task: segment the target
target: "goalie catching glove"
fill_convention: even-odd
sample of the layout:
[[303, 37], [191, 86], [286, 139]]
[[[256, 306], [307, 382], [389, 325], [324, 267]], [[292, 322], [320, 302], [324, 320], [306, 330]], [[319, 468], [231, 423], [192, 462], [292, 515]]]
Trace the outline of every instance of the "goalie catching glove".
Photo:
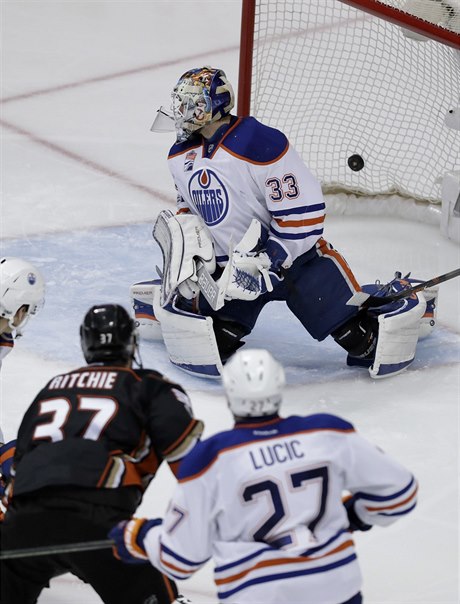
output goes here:
[[162, 519], [133, 518], [133, 519], [120, 522], [110, 531], [108, 537], [114, 540], [115, 543], [113, 549], [114, 556], [126, 563], [133, 564], [140, 564], [150, 561], [144, 548], [144, 539], [150, 529], [154, 527], [162, 524]]

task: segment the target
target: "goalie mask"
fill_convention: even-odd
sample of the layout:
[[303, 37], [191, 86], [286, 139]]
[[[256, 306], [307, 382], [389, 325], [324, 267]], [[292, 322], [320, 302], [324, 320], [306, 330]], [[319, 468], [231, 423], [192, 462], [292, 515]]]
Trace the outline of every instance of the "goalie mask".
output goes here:
[[282, 393], [285, 383], [285, 374], [282, 365], [265, 349], [245, 349], [236, 352], [225, 365], [222, 372], [222, 378], [230, 410], [235, 417], [261, 417], [278, 413], [282, 399]]
[[133, 359], [136, 351], [136, 327], [134, 321], [122, 306], [115, 304], [92, 306], [87, 313], [80, 328], [81, 347], [87, 363], [99, 362], [104, 363], [129, 361]]
[[[40, 272], [30, 262], [14, 257], [5, 257], [0, 260], [0, 317], [8, 320], [8, 324], [10, 328], [20, 332], [31, 315], [35, 315], [43, 306], [45, 297], [45, 282]], [[24, 306], [24, 312], [20, 321], [18, 322], [17, 312]]]
[[194, 132], [211, 123], [229, 114], [234, 105], [234, 93], [232, 87], [223, 71], [209, 67], [190, 69], [181, 76], [172, 93], [172, 110], [177, 136], [177, 142], [182, 142], [188, 139]]

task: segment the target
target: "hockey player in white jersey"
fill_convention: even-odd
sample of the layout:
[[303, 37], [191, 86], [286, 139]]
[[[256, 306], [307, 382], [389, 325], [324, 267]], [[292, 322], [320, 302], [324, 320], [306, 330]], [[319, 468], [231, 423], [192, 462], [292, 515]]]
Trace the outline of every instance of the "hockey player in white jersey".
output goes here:
[[[45, 290], [44, 280], [39, 270], [29, 262], [15, 257], [2, 257], [0, 261], [0, 369], [4, 357], [11, 352], [14, 346], [15, 336], [20, 334], [23, 327], [31, 315], [35, 315], [44, 304]], [[16, 440], [11, 440], [4, 444], [5, 438], [0, 425], [0, 521], [2, 518], [6, 503], [3, 498], [6, 482], [10, 477], [11, 466]]]
[[[39, 270], [29, 262], [19, 258], [11, 257], [2, 257], [0, 261], [0, 369], [4, 357], [13, 350], [15, 335], [20, 335], [23, 327], [31, 315], [35, 315], [43, 305], [45, 294], [44, 280]], [[4, 441], [4, 437], [0, 426], [0, 446]]]
[[[120, 524], [109, 533], [115, 540], [118, 553], [126, 562], [147, 560], [174, 579], [185, 580], [212, 558], [219, 602], [237, 604], [358, 604], [362, 601], [361, 590], [362, 580], [352, 533], [357, 530], [370, 530], [373, 525], [388, 526], [412, 511], [416, 505], [417, 482], [410, 471], [359, 435], [351, 423], [335, 415], [321, 414], [280, 418], [279, 412], [284, 384], [284, 370], [268, 351], [260, 349], [242, 349], [231, 358], [223, 369], [223, 380], [229, 407], [235, 418], [235, 428], [214, 435], [198, 444], [181, 465], [177, 485], [164, 520], [133, 519]], [[345, 492], [349, 498], [343, 503]]]
[[[178, 138], [169, 153], [168, 163], [177, 191], [177, 216], [162, 211], [155, 226], [154, 236], [162, 248], [164, 259], [160, 298], [151, 302], [161, 282], [143, 282], [133, 287], [134, 308], [140, 323], [154, 324], [153, 315], [159, 320], [171, 361], [183, 369], [208, 376], [218, 376], [226, 359], [242, 345], [242, 338], [251, 332], [263, 307], [272, 300], [283, 300], [312, 337], [320, 341], [331, 335], [348, 353], [347, 364], [369, 366], [372, 377], [382, 377], [399, 372], [413, 361], [421, 320], [433, 321], [434, 295], [428, 309], [423, 294], [414, 295], [410, 302], [402, 301], [377, 313], [347, 305], [347, 301], [362, 288], [342, 255], [323, 238], [325, 206], [320, 184], [282, 132], [264, 125], [252, 117], [236, 117], [230, 113], [234, 104], [234, 92], [223, 71], [209, 66], [190, 70], [181, 76], [172, 94], [172, 117]], [[411, 281], [399, 275], [388, 287], [372, 286], [370, 292], [386, 294], [409, 286]], [[212, 283], [202, 275], [203, 267], [219, 282], [218, 304], [208, 290]], [[162, 130], [165, 114], [161, 110], [151, 130]]]
[[39, 270], [29, 262], [19, 258], [11, 257], [0, 258], [0, 367], [2, 359], [12, 350], [14, 343], [14, 334], [19, 334], [31, 315], [35, 315], [43, 305], [45, 294], [44, 280]]

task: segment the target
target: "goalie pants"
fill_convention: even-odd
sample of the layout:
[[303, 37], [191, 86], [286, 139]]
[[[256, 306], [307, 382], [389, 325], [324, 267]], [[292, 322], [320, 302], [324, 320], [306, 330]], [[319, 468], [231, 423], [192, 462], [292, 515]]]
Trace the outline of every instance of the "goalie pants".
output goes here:
[[285, 301], [288, 307], [299, 320], [312, 337], [319, 341], [323, 340], [340, 326], [358, 313], [358, 307], [347, 306], [346, 303], [352, 295], [361, 289], [346, 261], [330, 244], [321, 238], [312, 250], [297, 258], [289, 270], [285, 271], [283, 280], [274, 286], [273, 291], [263, 294], [253, 301], [232, 300], [225, 303], [224, 308], [214, 312], [204, 299], [200, 297], [200, 313], [207, 316], [216, 317], [224, 321], [233, 321], [243, 326], [247, 334], [251, 332], [263, 307], [271, 301]]
[[[51, 578], [70, 572], [93, 587], [105, 604], [144, 604], [151, 601], [160, 604], [168, 604], [174, 601], [178, 592], [174, 583], [148, 563], [129, 565], [118, 560], [113, 556], [111, 548], [78, 553], [0, 560], [0, 604], [34, 604], [44, 587], [48, 587]], [[50, 494], [13, 498], [0, 529], [1, 550], [27, 548], [105, 539], [110, 529], [122, 520], [128, 519], [130, 514], [117, 508], [62, 497], [50, 490]]]

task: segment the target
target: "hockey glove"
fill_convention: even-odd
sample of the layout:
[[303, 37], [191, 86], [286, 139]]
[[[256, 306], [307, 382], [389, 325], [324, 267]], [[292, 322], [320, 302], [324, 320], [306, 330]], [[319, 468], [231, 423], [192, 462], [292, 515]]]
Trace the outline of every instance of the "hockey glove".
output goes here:
[[162, 525], [162, 519], [133, 518], [133, 519], [120, 522], [110, 531], [108, 536], [116, 542], [113, 548], [113, 553], [115, 557], [124, 562], [130, 564], [141, 564], [150, 561], [144, 548], [144, 539], [148, 531], [155, 526]]
[[236, 299], [248, 301], [252, 301], [259, 297], [262, 293], [273, 290], [273, 286], [270, 279], [269, 270], [271, 263], [269, 257], [265, 252], [257, 253], [246, 253], [235, 250], [229, 260], [231, 264], [231, 273], [225, 296], [228, 299]]
[[371, 529], [372, 525], [367, 524], [362, 521], [358, 516], [354, 508], [356, 498], [353, 496], [344, 501], [343, 504], [346, 510], [348, 518], [349, 524], [348, 530], [352, 532], [357, 531], [367, 531]]
[[12, 468], [16, 445], [16, 440], [13, 440], [0, 446], [0, 501], [5, 510], [8, 505], [8, 491], [7, 489], [12, 477]]

